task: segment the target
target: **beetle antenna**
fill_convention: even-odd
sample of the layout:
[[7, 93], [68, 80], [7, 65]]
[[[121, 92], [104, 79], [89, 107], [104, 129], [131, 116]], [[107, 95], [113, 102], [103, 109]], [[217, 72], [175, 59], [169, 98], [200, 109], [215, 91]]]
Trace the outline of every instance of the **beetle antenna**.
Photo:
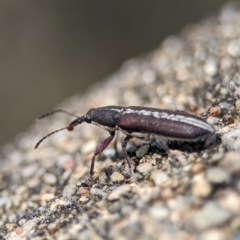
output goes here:
[[68, 127], [64, 127], [66, 128], [59, 129], [52, 132], [40, 139], [37, 143], [34, 148], [37, 149], [38, 147], [41, 143], [41, 142], [50, 136], [58, 132], [63, 130], [68, 129]]
[[[38, 147], [41, 143], [41, 142], [50, 136], [56, 133], [66, 129], [69, 131], [71, 131], [75, 128], [74, 127], [84, 122], [85, 116], [81, 116], [83, 117], [77, 117], [77, 119], [73, 120], [68, 126], [54, 131], [48, 134], [39, 140], [35, 146], [35, 149], [39, 148]], [[45, 115], [47, 116], [46, 113]], [[59, 111], [58, 109], [57, 111]], [[60, 111], [62, 111], [61, 109]]]
[[37, 118], [40, 119], [47, 117], [56, 113], [61, 112], [71, 116], [77, 117], [78, 119], [79, 115], [78, 117], [77, 115], [61, 109], [58, 109], [54, 110], [50, 112], [44, 114]]

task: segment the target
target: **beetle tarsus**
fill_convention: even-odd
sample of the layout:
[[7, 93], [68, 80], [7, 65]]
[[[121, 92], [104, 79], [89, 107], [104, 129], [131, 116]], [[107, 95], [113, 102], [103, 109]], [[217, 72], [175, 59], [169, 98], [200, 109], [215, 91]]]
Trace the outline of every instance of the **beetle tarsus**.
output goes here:
[[124, 157], [128, 165], [129, 169], [129, 179], [132, 175], [132, 166], [126, 150], [126, 147], [128, 142], [132, 137], [133, 136], [129, 136], [127, 135], [121, 142], [122, 149]]
[[94, 154], [92, 158], [90, 170], [90, 178], [93, 178], [94, 172], [95, 159], [99, 154], [105, 150], [105, 149], [110, 143], [114, 137], [115, 136], [115, 132], [109, 132], [110, 134], [110, 136], [105, 139], [101, 142], [99, 144], [94, 152]]

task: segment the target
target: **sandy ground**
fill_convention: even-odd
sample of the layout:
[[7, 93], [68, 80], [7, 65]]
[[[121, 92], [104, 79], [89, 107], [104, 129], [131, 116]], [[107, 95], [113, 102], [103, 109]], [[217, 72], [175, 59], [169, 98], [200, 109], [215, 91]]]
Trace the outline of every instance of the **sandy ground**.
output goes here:
[[128, 144], [127, 150], [135, 172], [129, 180], [123, 178], [128, 168], [121, 151], [120, 140], [124, 135], [119, 134], [117, 141], [118, 155], [112, 144], [97, 158], [93, 184], [87, 183], [92, 155], [98, 143], [108, 136], [108, 132], [89, 124], [80, 125], [73, 132], [63, 131], [48, 138], [34, 151], [34, 146], [41, 137], [54, 130], [65, 126], [75, 118], [60, 113], [35, 123], [24, 133], [20, 135], [10, 144], [3, 147], [0, 157], [0, 239], [65, 239], [148, 239], [217, 240], [240, 239], [240, 127], [239, 120], [240, 98], [240, 9], [234, 5], [228, 5], [216, 16], [207, 18], [200, 23], [186, 27], [178, 36], [170, 36], [154, 51], [146, 56], [126, 62], [120, 70], [88, 91], [85, 95], [72, 97], [57, 106], [83, 116], [90, 108], [111, 105], [128, 106], [132, 105], [184, 110], [197, 115], [208, 114], [208, 122], [213, 125], [222, 142], [217, 144], [200, 142], [194, 143], [168, 142], [169, 146], [179, 159], [177, 165], [163, 150], [156, 148], [155, 144], [145, 144], [135, 139]]

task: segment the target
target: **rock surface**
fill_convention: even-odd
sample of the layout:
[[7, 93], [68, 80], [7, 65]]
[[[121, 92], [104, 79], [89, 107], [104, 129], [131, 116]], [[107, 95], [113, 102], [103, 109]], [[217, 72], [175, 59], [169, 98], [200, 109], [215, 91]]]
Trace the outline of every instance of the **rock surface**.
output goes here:
[[[134, 172], [133, 176], [129, 179], [124, 178], [128, 172], [128, 167], [121, 154], [102, 154], [96, 161], [95, 166], [94, 183], [90, 186], [88, 181], [91, 158], [98, 143], [109, 134], [103, 130], [86, 124], [72, 132], [62, 131], [45, 140], [36, 151], [32, 148], [41, 137], [59, 126], [65, 126], [73, 119], [67, 116], [52, 116], [35, 124], [13, 142], [2, 148], [0, 158], [0, 239], [62, 239], [159, 239], [163, 240], [174, 239], [190, 240], [195, 239], [217, 239], [222, 240], [239, 239], [240, 219], [240, 120], [239, 116], [240, 102], [240, 7], [233, 5], [226, 5], [218, 16], [209, 18], [198, 24], [189, 26], [178, 35], [167, 38], [160, 47], [146, 57], [129, 61], [118, 72], [89, 90], [84, 96], [73, 96], [58, 106], [71, 112], [75, 112], [79, 115], [85, 114], [90, 108], [111, 105], [129, 106], [134, 105], [183, 110], [199, 115], [211, 115], [209, 120], [222, 140], [218, 145], [209, 140], [207, 146], [201, 143], [188, 143], [168, 142], [180, 162], [175, 162], [163, 151], [151, 145], [144, 145], [134, 140], [129, 143], [128, 149]], [[119, 140], [123, 137], [120, 133]]]

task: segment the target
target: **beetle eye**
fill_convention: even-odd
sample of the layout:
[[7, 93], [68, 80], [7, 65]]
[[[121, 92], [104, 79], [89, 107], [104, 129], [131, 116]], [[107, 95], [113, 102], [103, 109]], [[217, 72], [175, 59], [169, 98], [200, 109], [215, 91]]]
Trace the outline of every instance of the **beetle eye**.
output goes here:
[[90, 123], [92, 122], [92, 118], [90, 116], [86, 115], [85, 118], [85, 122]]

